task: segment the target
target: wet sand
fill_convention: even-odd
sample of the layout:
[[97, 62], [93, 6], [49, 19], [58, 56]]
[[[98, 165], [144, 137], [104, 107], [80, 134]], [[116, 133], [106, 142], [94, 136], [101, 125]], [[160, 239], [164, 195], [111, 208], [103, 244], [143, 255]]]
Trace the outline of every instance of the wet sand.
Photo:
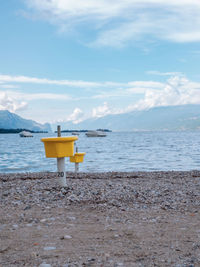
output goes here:
[[80, 173], [76, 175], [72, 173], [67, 173], [67, 187], [63, 188], [59, 187], [55, 173], [0, 174], [0, 266], [29, 266], [54, 266], [58, 267], [89, 266], [165, 266], [185, 267], [200, 266], [200, 171], [180, 172], [170, 171], [172, 172], [138, 172], [122, 173], [118, 172], [102, 173]]

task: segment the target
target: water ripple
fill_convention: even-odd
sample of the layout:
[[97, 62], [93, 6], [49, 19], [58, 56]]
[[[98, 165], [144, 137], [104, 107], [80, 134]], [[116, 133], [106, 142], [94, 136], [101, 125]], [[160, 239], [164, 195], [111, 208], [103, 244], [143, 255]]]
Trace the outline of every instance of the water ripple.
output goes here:
[[[131, 132], [124, 133], [108, 133], [106, 138], [89, 138], [82, 134], [79, 135], [79, 139], [76, 143], [81, 151], [86, 152], [84, 163], [80, 165], [80, 171], [90, 172], [107, 171], [134, 171], [177, 170], [185, 170], [200, 169], [200, 136], [199, 132]], [[35, 134], [33, 138], [20, 138], [18, 134], [0, 134], [0, 172], [26, 172], [49, 171], [56, 171], [56, 159], [46, 159], [43, 144], [40, 140], [46, 134]], [[69, 159], [66, 159], [66, 171], [74, 171], [74, 164], [69, 163]]]

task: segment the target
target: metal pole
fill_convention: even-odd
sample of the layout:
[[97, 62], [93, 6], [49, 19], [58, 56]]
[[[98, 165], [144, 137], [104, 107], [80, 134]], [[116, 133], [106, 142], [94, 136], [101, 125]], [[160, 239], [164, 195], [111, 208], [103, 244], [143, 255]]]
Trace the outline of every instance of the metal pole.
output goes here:
[[75, 173], [78, 173], [79, 169], [79, 163], [75, 163]]
[[[60, 186], [64, 187], [65, 185], [66, 187], [66, 179], [65, 164], [65, 158], [63, 157], [59, 158], [57, 158], [57, 169], [59, 181]], [[57, 136], [60, 137], [61, 137], [61, 127], [59, 124], [57, 127]]]
[[[79, 170], [79, 163], [75, 163], [75, 173], [77, 174]], [[76, 153], [78, 153], [78, 147], [76, 145]]]
[[66, 185], [66, 179], [65, 164], [65, 158], [63, 157], [59, 158], [57, 158], [57, 167], [59, 182], [60, 186], [65, 187]]
[[59, 124], [57, 127], [57, 136], [60, 137], [61, 137], [61, 126]]

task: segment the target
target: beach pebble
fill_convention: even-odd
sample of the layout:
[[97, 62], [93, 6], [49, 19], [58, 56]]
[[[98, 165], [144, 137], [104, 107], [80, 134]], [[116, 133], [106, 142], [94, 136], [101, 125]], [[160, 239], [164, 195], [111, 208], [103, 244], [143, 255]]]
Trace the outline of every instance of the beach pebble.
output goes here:
[[63, 240], [65, 239], [69, 239], [73, 238], [69, 235], [64, 235], [66, 236], [63, 236], [59, 239]]
[[51, 264], [43, 263], [38, 266], [40, 267], [51, 267]]
[[88, 262], [93, 262], [97, 259], [94, 258], [88, 258]]
[[44, 247], [45, 252], [46, 251], [55, 250], [56, 248], [57, 247], [50, 246], [48, 247]]
[[69, 235], [66, 235], [65, 234], [64, 239], [70, 239], [73, 238]]
[[73, 220], [73, 221], [76, 220], [76, 217], [72, 216], [68, 216], [68, 219]]

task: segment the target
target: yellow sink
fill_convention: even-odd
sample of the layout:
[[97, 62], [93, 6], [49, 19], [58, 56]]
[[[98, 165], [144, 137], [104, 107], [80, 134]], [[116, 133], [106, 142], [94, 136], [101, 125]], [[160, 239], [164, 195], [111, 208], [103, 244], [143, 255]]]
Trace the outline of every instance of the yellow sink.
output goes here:
[[42, 138], [41, 140], [44, 144], [46, 157], [49, 158], [56, 158], [65, 157], [69, 157], [74, 155], [74, 141], [75, 141], [79, 138], [76, 136], [70, 136], [68, 137], [56, 137]]
[[80, 163], [83, 162], [85, 154], [87, 153], [84, 152], [77, 152], [73, 155], [75, 156], [70, 156], [70, 162], [76, 163]]

